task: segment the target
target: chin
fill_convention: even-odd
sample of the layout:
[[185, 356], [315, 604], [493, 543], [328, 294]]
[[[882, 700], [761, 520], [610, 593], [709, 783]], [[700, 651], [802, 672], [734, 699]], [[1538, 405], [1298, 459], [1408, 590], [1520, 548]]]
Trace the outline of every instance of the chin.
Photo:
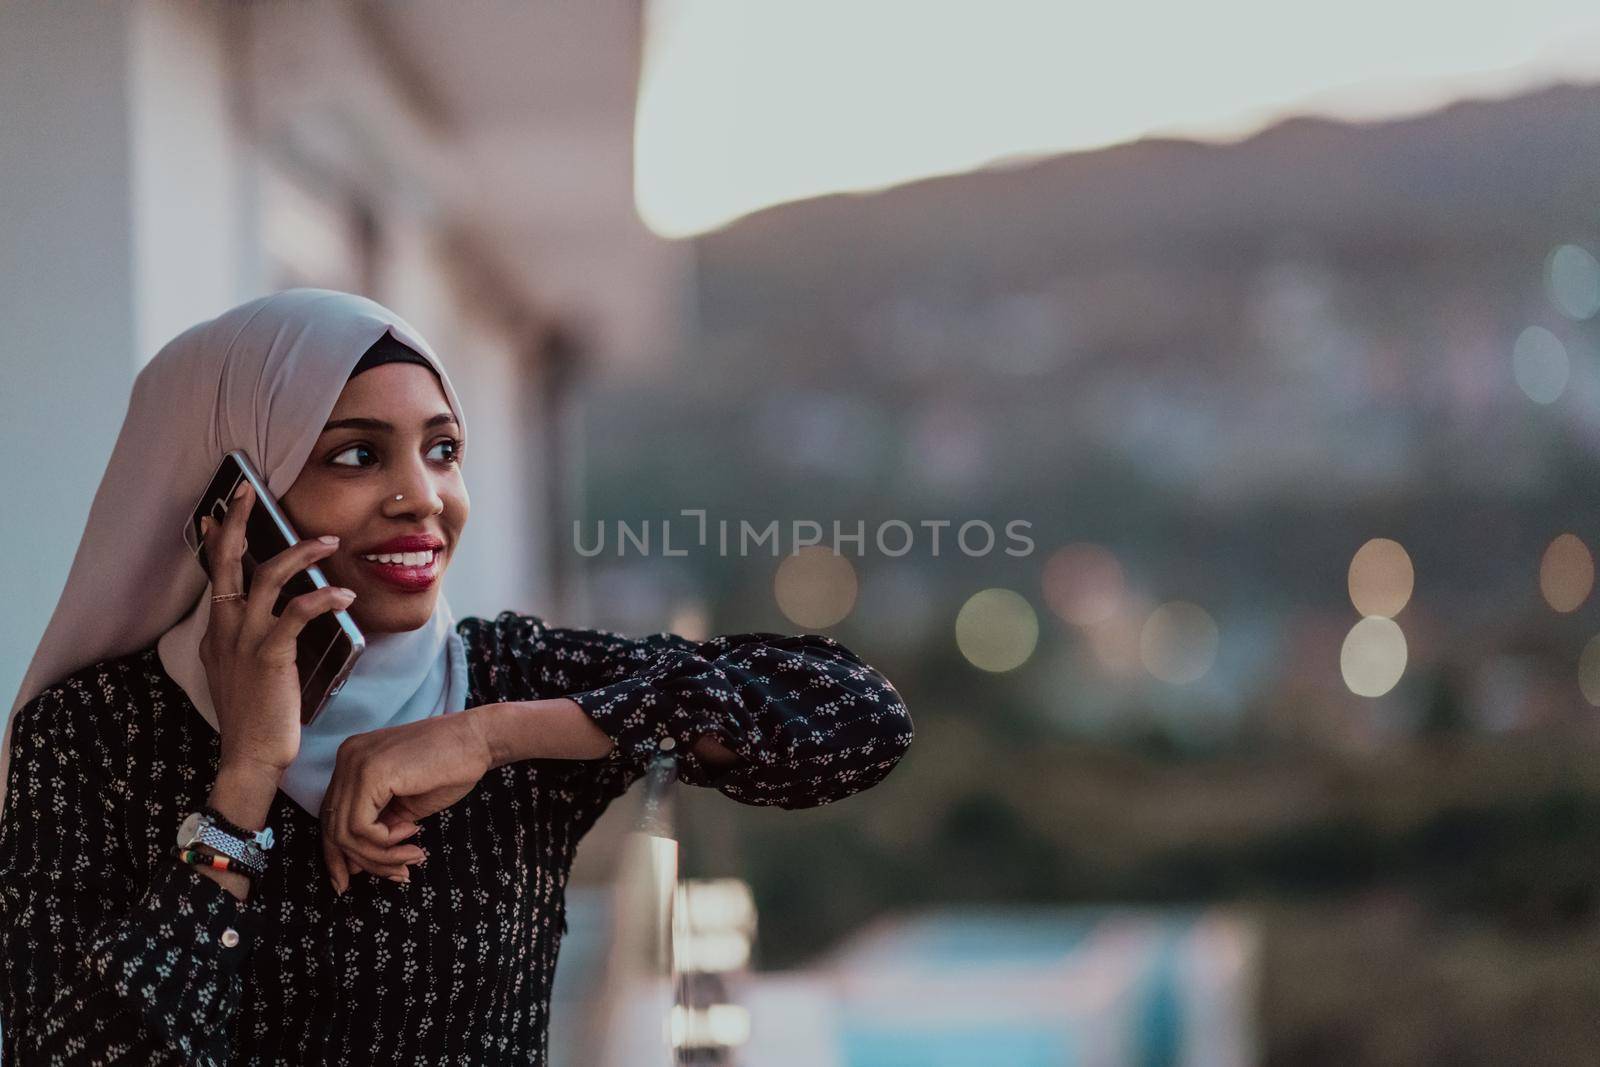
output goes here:
[[352, 615], [357, 627], [365, 634], [397, 633], [415, 630], [425, 626], [432, 615], [438, 598], [429, 596], [425, 601], [413, 601], [396, 609]]

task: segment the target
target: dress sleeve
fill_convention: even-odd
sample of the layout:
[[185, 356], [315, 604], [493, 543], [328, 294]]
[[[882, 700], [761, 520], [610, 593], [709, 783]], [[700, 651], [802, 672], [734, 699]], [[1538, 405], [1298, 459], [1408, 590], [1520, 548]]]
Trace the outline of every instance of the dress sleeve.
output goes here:
[[[902, 697], [882, 674], [833, 638], [813, 633], [792, 636], [763, 632], [719, 636], [700, 642], [666, 632], [632, 639], [610, 631], [546, 627], [539, 619], [524, 616], [522, 622], [546, 685], [572, 700], [612, 738], [614, 749], [601, 760], [605, 768], [622, 770], [624, 787], [643, 774], [659, 752], [676, 755], [681, 779], [691, 785], [714, 787], [738, 802], [792, 809], [820, 806], [865, 790], [885, 778], [910, 747], [914, 726]], [[692, 753], [695, 740], [710, 734], [740, 757], [739, 765], [711, 768]]]
[[254, 898], [241, 902], [225, 888], [174, 857], [156, 865], [152, 875], [133, 862], [119, 814], [125, 802], [109, 787], [95, 740], [88, 693], [69, 684], [49, 690], [15, 711], [9, 776], [0, 833], [0, 1064], [158, 1063], [225, 1064], [230, 1058], [230, 1024], [242, 996], [246, 963], [257, 942], [260, 920]]

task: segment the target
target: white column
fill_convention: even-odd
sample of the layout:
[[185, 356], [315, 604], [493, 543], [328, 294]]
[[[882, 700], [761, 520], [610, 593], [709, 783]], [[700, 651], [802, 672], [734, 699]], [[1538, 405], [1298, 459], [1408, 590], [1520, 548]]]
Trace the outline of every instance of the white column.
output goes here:
[[63, 586], [93, 497], [118, 432], [136, 372], [160, 344], [184, 327], [247, 297], [239, 281], [249, 260], [241, 253], [235, 140], [228, 108], [228, 74], [222, 38], [200, 8], [165, 1], [137, 4], [69, 3], [0, 3], [0, 283], [0, 416], [12, 453], [0, 469], [0, 541], [8, 555], [0, 596], [0, 686], [7, 711]]

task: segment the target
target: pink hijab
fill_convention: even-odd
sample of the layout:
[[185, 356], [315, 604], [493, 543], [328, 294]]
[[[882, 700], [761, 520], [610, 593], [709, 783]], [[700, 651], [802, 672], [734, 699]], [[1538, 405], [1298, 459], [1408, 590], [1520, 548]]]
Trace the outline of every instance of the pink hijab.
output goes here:
[[[62, 594], [11, 708], [0, 748], [0, 813], [9, 775], [12, 719], [18, 709], [77, 669], [158, 644], [163, 665], [214, 728], [217, 723], [198, 649], [208, 613], [210, 582], [182, 539], [181, 530], [225, 451], [242, 448], [256, 464], [274, 495], [282, 496], [297, 479], [350, 374], [370, 346], [388, 332], [429, 360], [465, 436], [466, 418], [445, 369], [423, 338], [397, 314], [368, 299], [339, 291], [289, 289], [241, 305], [178, 335], [135, 378], [129, 408], [92, 506]], [[450, 608], [441, 594], [430, 623], [410, 633], [367, 635], [368, 645], [345, 687], [303, 733], [301, 755], [285, 777], [284, 790], [314, 815], [327, 784], [337, 744], [351, 734], [462, 708], [466, 698], [466, 661]]]

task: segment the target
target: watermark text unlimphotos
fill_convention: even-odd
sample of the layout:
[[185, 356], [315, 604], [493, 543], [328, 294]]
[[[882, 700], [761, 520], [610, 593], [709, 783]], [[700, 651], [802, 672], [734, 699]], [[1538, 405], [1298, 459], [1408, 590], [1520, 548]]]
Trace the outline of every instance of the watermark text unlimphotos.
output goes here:
[[861, 558], [871, 549], [894, 558], [922, 550], [935, 557], [953, 549], [972, 557], [984, 557], [998, 550], [1010, 556], [1029, 556], [1034, 550], [1034, 540], [1024, 532], [1033, 526], [1029, 520], [1013, 519], [1004, 524], [1003, 540], [991, 523], [977, 518], [959, 523], [952, 519], [883, 520], [870, 529], [865, 519], [851, 523], [832, 520], [830, 537], [822, 523], [811, 520], [769, 521], [764, 524], [724, 519], [709, 521], [705, 509], [683, 509], [679, 514], [690, 520], [675, 527], [672, 519], [606, 522], [598, 519], [589, 532], [581, 521], [573, 521], [574, 546], [579, 555], [592, 558], [603, 554], [685, 556], [694, 548], [715, 551], [719, 556], [767, 554], [775, 558], [786, 551], [790, 556], [810, 547], [827, 547], [836, 555], [845, 555], [847, 546], [854, 546], [854, 555]]

